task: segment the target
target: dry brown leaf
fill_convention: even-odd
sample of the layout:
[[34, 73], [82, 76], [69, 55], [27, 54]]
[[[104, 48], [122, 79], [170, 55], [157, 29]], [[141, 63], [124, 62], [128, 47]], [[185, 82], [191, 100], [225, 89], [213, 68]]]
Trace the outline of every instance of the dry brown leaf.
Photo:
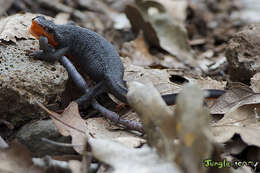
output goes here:
[[60, 133], [64, 136], [71, 136], [72, 138], [72, 144], [76, 146], [72, 147], [79, 153], [82, 153], [83, 149], [84, 144], [85, 146], [86, 140], [86, 135], [84, 134], [88, 134], [87, 129], [85, 122], [81, 117], [78, 110], [78, 106], [76, 102], [72, 102], [64, 111], [62, 114], [59, 114], [51, 111], [47, 109], [47, 108], [40, 104], [39, 105], [49, 114]]
[[226, 85], [226, 82], [224, 81], [218, 81], [213, 79], [209, 77], [203, 78], [202, 77], [196, 78], [192, 78], [188, 76], [183, 76], [187, 79], [188, 79], [191, 84], [195, 84], [197, 85], [202, 89], [215, 89], [224, 90]]
[[0, 20], [0, 41], [2, 40], [7, 41], [11, 41], [15, 43], [16, 43], [17, 39], [34, 39], [34, 37], [30, 34], [28, 29], [31, 24], [31, 19], [39, 15], [35, 14], [27, 13], [24, 14], [17, 14], [4, 18]]
[[9, 148], [4, 149], [0, 149], [0, 172], [3, 173], [43, 173], [44, 171], [37, 167], [33, 165], [32, 158], [28, 149], [24, 146], [15, 142], [13, 142], [10, 146]]
[[255, 93], [248, 87], [244, 85], [239, 84], [235, 84], [237, 85], [232, 87], [228, 90], [227, 90], [225, 94], [218, 98], [216, 102], [210, 109], [210, 113], [213, 114], [224, 114], [226, 113], [234, 110], [241, 106], [246, 105], [255, 104], [260, 103], [260, 95], [259, 93]]
[[[142, 83], [146, 83], [151, 81], [156, 88], [162, 95], [165, 94], [179, 93], [182, 89], [184, 83], [181, 83], [177, 81], [175, 82], [173, 78], [175, 77], [182, 78], [188, 82], [192, 84], [197, 84], [200, 88], [205, 89], [221, 89], [221, 90], [225, 88], [226, 82], [218, 81], [212, 79], [208, 77], [206, 78], [199, 77], [198, 75], [186, 75], [183, 71], [179, 70], [165, 69], [148, 69], [143, 67], [137, 66], [132, 64], [130, 59], [129, 58], [125, 58], [121, 60], [123, 60], [125, 68], [125, 71], [124, 80], [129, 81], [137, 81]], [[118, 102], [116, 98], [114, 96], [110, 95], [111, 98], [116, 102]]]
[[150, 53], [149, 48], [146, 41], [144, 39], [143, 34], [139, 34], [139, 35], [136, 40], [129, 42], [124, 43], [120, 53], [124, 56], [127, 57], [131, 58], [133, 66], [134, 65], [141, 66], [143, 67], [156, 66], [156, 65], [165, 67], [178, 69], [179, 68], [185, 69], [185, 66], [174, 58], [172, 55], [168, 54], [160, 54], [154, 55]]
[[73, 101], [64, 111], [62, 114], [58, 114], [49, 110], [42, 105], [41, 106], [44, 110], [50, 114], [53, 121], [55, 125], [61, 134], [65, 136], [72, 136], [72, 144], [75, 145], [74, 148], [78, 153], [82, 153], [84, 144], [86, 143], [86, 138], [85, 134], [97, 138], [106, 139], [110, 139], [121, 143], [129, 147], [137, 147], [146, 142], [145, 140], [133, 134], [123, 131], [112, 131], [108, 130], [109, 124], [107, 121], [102, 118], [92, 118], [85, 121], [80, 116], [78, 109], [78, 105]]
[[260, 109], [260, 105], [259, 103], [257, 104], [246, 104], [235, 109], [225, 114], [225, 116], [215, 124], [212, 127], [211, 132], [212, 130], [214, 140], [220, 143], [222, 143], [226, 142], [232, 138], [235, 134], [239, 134], [240, 135], [242, 140], [249, 145], [254, 145], [260, 147], [260, 124], [259, 119]]
[[180, 91], [181, 89], [181, 85], [170, 82], [169, 77], [170, 79], [170, 75], [169, 75], [167, 70], [153, 69], [146, 69], [142, 67], [133, 65], [129, 59], [125, 58], [123, 59], [125, 67], [125, 72], [124, 79], [127, 81], [137, 81], [143, 83], [144, 83], [147, 81], [151, 81], [158, 91], [162, 94], [174, 93]]
[[172, 76], [180, 76], [185, 79], [190, 83], [195, 84], [197, 84], [200, 88], [205, 89], [224, 89], [226, 84], [226, 82], [218, 81], [212, 79], [208, 77], [207, 78], [203, 78], [196, 75], [187, 75], [182, 71], [175, 70], [169, 69], [168, 70], [164, 69], [147, 69], [139, 66], [133, 65], [129, 59], [125, 58], [121, 60], [125, 61], [124, 62], [125, 70], [125, 74], [124, 79], [127, 81], [137, 81], [143, 83], [148, 82], [146, 81], [151, 81], [158, 91], [162, 94], [166, 94], [177, 93], [181, 91], [183, 86], [182, 84], [176, 83], [171, 80]]
[[[181, 62], [183, 62], [192, 66], [196, 66], [196, 62], [194, 60], [194, 56], [190, 47], [188, 41], [187, 33], [184, 27], [184, 24], [176, 21], [173, 17], [173, 13], [170, 15], [163, 3], [161, 4], [156, 1], [151, 1], [137, 0], [136, 5], [128, 5], [125, 12], [131, 23], [133, 31], [137, 33], [141, 30], [143, 31], [145, 38], [152, 47], [160, 47], [167, 51], [174, 56]], [[184, 9], [188, 8], [184, 5]], [[177, 3], [180, 1], [174, 1]], [[171, 11], [175, 11], [173, 8]], [[183, 12], [186, 10], [180, 10]], [[182, 15], [185, 16], [185, 14]]]
[[[189, 47], [187, 33], [183, 26], [182, 27], [179, 23], [175, 23], [174, 18], [168, 14], [167, 10], [163, 12], [161, 12], [145, 16], [145, 17], [150, 18], [150, 22], [151, 22], [155, 30], [160, 41], [160, 46], [167, 51], [173, 55], [177, 57], [177, 59], [184, 63], [189, 64], [194, 66], [196, 63], [193, 59], [193, 54], [191, 48]], [[149, 8], [155, 8], [159, 9], [160, 8], [156, 5], [157, 6], [152, 6]], [[172, 12], [175, 9], [171, 9]], [[160, 4], [163, 5], [165, 9], [164, 4]], [[157, 1], [152, 1], [155, 2]], [[177, 1], [180, 2], [182, 1]]]
[[143, 34], [139, 34], [138, 38], [136, 40], [129, 42], [124, 43], [123, 46], [122, 50], [125, 55], [131, 58], [132, 62], [132, 64], [136, 65], [141, 66], [147, 67], [153, 64], [157, 64], [158, 62], [157, 58], [150, 54], [149, 49], [149, 48], [142, 35]]
[[91, 118], [86, 120], [87, 127], [87, 131], [91, 134], [92, 137], [102, 139], [108, 139], [116, 141], [127, 146], [131, 148], [140, 146], [143, 143], [145, 143], [145, 140], [139, 137], [138, 136], [125, 131], [118, 130], [116, 131], [109, 130], [110, 125], [111, 127], [110, 123], [102, 118]]

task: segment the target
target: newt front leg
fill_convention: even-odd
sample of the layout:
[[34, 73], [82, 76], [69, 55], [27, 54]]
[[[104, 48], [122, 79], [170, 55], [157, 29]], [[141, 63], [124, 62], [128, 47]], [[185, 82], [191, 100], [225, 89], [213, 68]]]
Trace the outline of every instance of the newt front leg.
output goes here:
[[38, 51], [36, 51], [30, 54], [30, 56], [36, 59], [43, 60], [43, 61], [54, 62], [60, 60], [62, 56], [66, 54], [69, 48], [67, 47], [59, 49], [56, 49], [52, 47], [52, 46], [48, 44], [48, 39], [46, 37], [42, 36], [40, 36], [39, 42], [40, 50]]
[[87, 92], [87, 87], [83, 84], [86, 83], [82, 81], [83, 79], [79, 74], [75, 67], [70, 61], [70, 60], [64, 57], [64, 54], [68, 53], [67, 52], [68, 48], [64, 48], [60, 49], [57, 50], [50, 45], [48, 43], [48, 38], [41, 36], [39, 40], [40, 51], [37, 51], [31, 54], [34, 58], [50, 62], [58, 61], [59, 60], [66, 69], [69, 75], [72, 79], [73, 81], [80, 90], [84, 92], [84, 95], [77, 99], [76, 101], [79, 105], [80, 106], [84, 106], [85, 107], [89, 105], [91, 100], [96, 96], [106, 92], [106, 88], [104, 82], [102, 81], [98, 83], [92, 88], [90, 88]]

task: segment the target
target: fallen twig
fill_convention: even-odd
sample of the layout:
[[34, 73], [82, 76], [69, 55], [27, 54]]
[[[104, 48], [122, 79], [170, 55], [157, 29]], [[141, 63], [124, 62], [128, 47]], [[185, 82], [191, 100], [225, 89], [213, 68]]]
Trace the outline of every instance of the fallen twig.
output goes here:
[[69, 147], [82, 146], [82, 145], [69, 144], [65, 143], [58, 142], [45, 138], [41, 138], [41, 141], [54, 145], [64, 147]]

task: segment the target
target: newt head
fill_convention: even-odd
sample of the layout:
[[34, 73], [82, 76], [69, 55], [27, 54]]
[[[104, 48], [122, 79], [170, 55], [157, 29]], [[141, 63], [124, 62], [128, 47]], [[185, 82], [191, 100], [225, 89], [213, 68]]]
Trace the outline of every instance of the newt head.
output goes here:
[[53, 46], [56, 47], [58, 46], [58, 42], [55, 41], [54, 37], [54, 33], [55, 29], [54, 28], [55, 24], [51, 21], [46, 19], [42, 16], [38, 16], [32, 19], [32, 23], [29, 30], [32, 35], [39, 40], [40, 36], [44, 36], [48, 38], [48, 42]]

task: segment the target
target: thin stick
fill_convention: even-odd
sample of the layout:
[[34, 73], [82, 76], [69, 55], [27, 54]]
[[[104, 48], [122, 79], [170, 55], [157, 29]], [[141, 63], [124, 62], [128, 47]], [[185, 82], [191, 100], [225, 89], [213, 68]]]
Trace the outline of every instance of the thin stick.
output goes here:
[[41, 138], [41, 141], [54, 145], [64, 147], [81, 147], [84, 145], [77, 145], [64, 143], [53, 141], [49, 139], [45, 138]]

